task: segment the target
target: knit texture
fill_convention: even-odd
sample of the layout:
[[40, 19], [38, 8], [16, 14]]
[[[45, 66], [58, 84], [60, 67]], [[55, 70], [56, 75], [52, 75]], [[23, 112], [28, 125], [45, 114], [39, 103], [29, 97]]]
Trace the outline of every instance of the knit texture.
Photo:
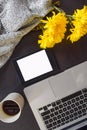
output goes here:
[[32, 30], [34, 27], [38, 25], [40, 21], [48, 12], [52, 10], [52, 0], [0, 0], [0, 68], [5, 64], [12, 54], [14, 49], [15, 49], [16, 45], [18, 44], [22, 37]]

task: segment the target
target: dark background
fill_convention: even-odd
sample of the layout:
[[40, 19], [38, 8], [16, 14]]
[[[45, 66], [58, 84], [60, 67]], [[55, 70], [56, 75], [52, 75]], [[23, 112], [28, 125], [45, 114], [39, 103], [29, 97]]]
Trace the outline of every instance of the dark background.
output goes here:
[[[17, 92], [21, 93], [24, 96], [25, 100], [25, 104], [22, 113], [20, 117], [16, 122], [8, 124], [0, 121], [0, 130], [35, 130], [39, 130], [39, 128], [36, 122], [32, 112], [23, 92], [23, 90], [24, 88], [19, 79], [15, 68], [13, 62], [14, 59], [25, 55], [30, 54], [38, 50], [39, 48], [38, 43], [37, 45], [38, 35], [42, 32], [38, 31], [32, 31], [29, 33], [24, 37], [22, 39], [19, 44], [15, 49], [13, 53], [13, 54], [9, 60], [0, 70], [0, 101], [8, 94], [12, 92]], [[61, 43], [56, 45], [53, 49], [55, 55], [58, 63], [60, 67], [61, 71], [61, 72], [71, 67], [87, 60], [87, 35], [83, 37], [79, 40], [79, 41], [73, 44], [72, 45], [69, 41], [63, 40], [63, 42]], [[61, 0], [60, 3], [60, 7], [68, 14], [72, 14], [74, 9], [81, 8], [85, 5], [87, 5], [87, 0]], [[83, 130], [87, 130], [87, 126], [86, 128], [83, 128]]]

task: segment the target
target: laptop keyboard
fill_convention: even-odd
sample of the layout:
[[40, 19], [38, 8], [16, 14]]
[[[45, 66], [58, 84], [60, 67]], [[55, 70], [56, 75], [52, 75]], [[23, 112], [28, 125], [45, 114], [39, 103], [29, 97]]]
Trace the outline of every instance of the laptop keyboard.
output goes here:
[[39, 108], [39, 113], [40, 113], [43, 120], [47, 129], [48, 130], [54, 130], [59, 127], [67, 123], [72, 122], [72, 121], [77, 119], [85, 115], [87, 115], [87, 88], [82, 89], [81, 91], [77, 91], [77, 92], [70, 95], [66, 97], [61, 99], [62, 100], [58, 100], [47, 105], [42, 107], [43, 108]]

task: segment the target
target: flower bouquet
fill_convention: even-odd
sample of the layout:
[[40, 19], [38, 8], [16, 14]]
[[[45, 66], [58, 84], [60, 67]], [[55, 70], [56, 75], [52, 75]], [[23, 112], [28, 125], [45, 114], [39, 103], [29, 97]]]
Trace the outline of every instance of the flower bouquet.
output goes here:
[[[40, 47], [45, 49], [47, 48], [51, 48], [55, 46], [55, 44], [61, 43], [64, 38], [66, 38], [66, 40], [70, 40], [71, 43], [73, 43], [77, 41], [82, 37], [87, 34], [87, 7], [85, 4], [82, 9], [77, 9], [73, 11], [75, 12], [71, 15], [66, 14], [62, 9], [58, 7], [59, 2], [57, 2], [53, 5], [52, 16], [47, 16], [45, 20], [41, 20], [41, 24], [40, 22], [39, 26], [42, 31], [42, 33], [43, 34], [39, 35], [38, 45], [39, 43]], [[67, 31], [69, 32], [67, 36], [66, 35]], [[69, 25], [69, 30], [68, 28]]]

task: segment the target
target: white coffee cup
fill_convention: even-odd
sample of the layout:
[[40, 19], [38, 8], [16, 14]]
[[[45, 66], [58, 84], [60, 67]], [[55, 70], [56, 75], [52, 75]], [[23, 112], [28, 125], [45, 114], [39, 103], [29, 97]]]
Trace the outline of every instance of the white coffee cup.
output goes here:
[[[18, 93], [14, 92], [15, 93], [11, 93], [6, 96], [0, 103], [0, 120], [6, 123], [10, 123], [15, 121], [20, 117], [22, 109], [23, 109], [24, 103], [24, 99], [22, 95]], [[11, 110], [9, 111], [12, 112], [12, 107], [14, 108], [14, 110], [15, 114], [8, 114], [4, 109], [4, 105], [9, 102], [9, 104], [9, 105], [7, 105], [6, 109], [5, 107], [6, 110], [10, 107]], [[11, 104], [10, 103], [12, 103], [15, 104], [16, 106], [17, 107], [11, 106], [13, 105]], [[19, 110], [16, 110], [17, 109]]]

